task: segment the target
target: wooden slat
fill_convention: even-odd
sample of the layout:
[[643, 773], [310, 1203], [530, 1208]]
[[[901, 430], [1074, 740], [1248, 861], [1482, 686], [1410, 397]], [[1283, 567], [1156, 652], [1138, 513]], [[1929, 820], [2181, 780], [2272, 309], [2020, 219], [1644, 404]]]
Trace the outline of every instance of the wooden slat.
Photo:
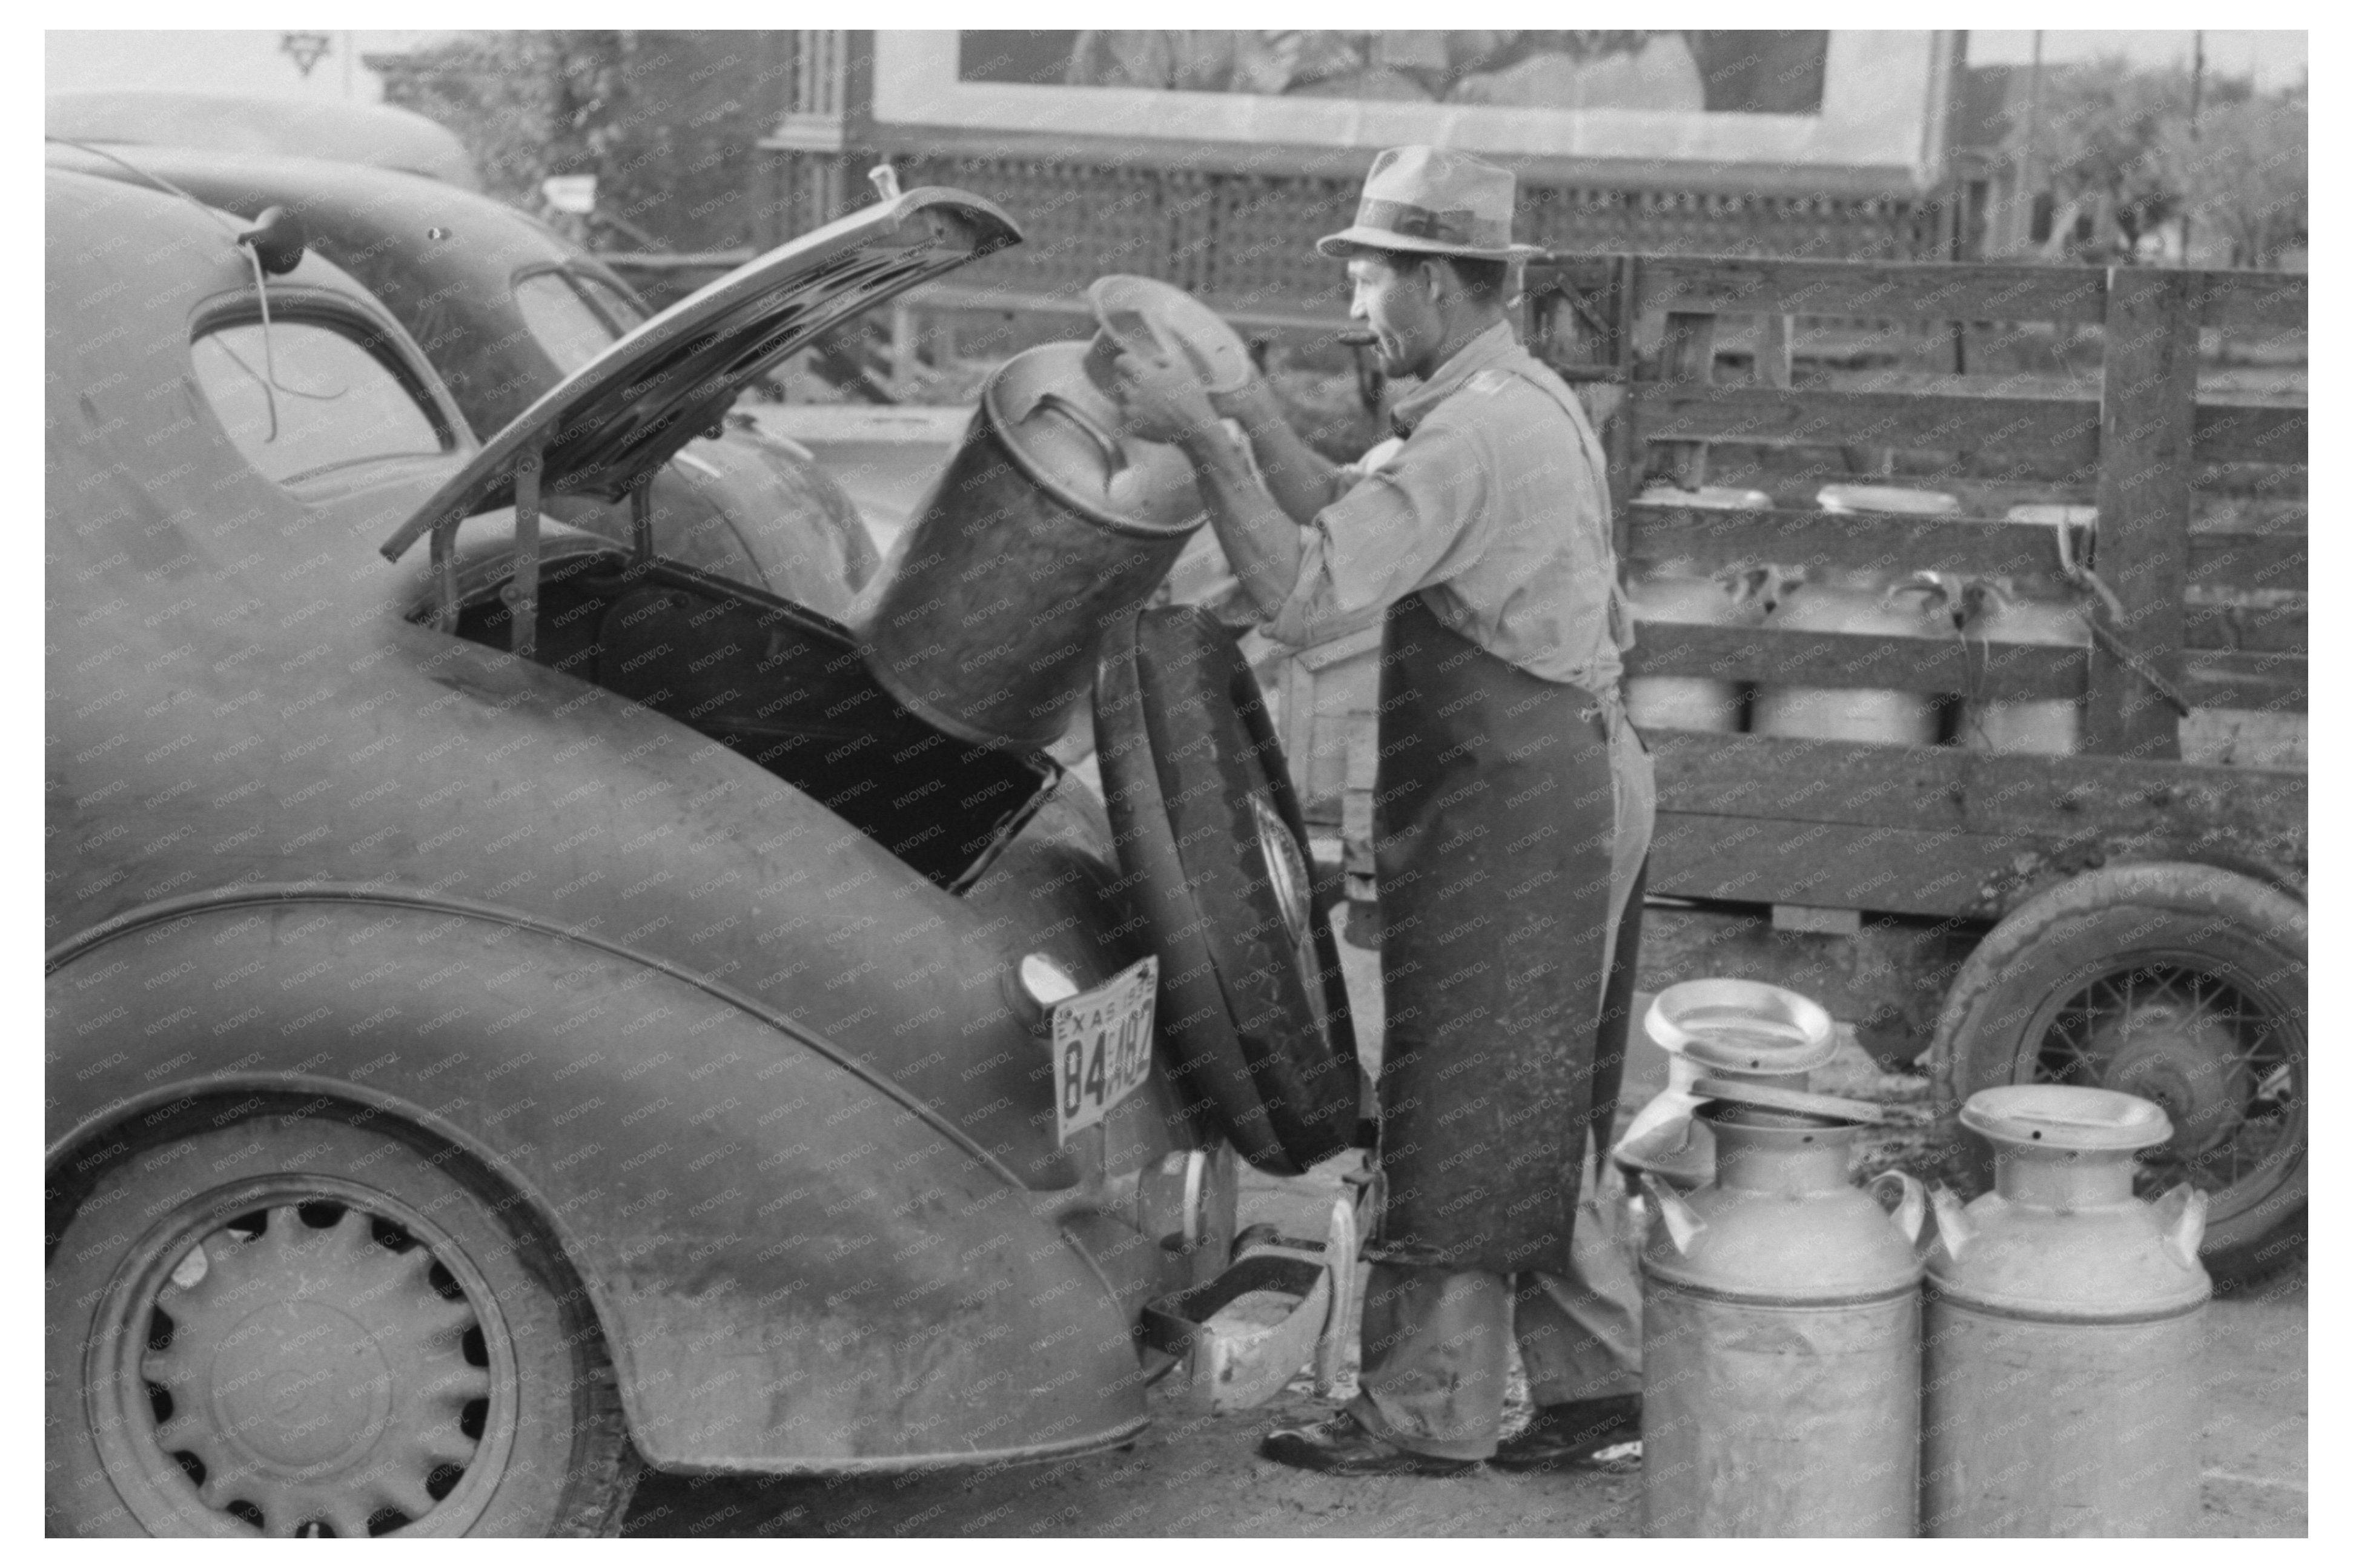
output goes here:
[[[1766, 445], [1867, 446], [2003, 455], [2031, 460], [2053, 460], [2088, 471], [2097, 461], [2098, 402], [2091, 398], [1968, 391], [1807, 389], [1754, 386], [1699, 388], [1663, 382], [1637, 382], [1629, 391], [1643, 437], [1653, 441], [1708, 441]], [[2306, 463], [2308, 410], [2297, 405], [2205, 404], [2196, 407], [2192, 457], [2198, 462]], [[1961, 378], [1936, 377], [1949, 386]]]
[[[1665, 320], [1658, 372], [1662, 384], [1704, 388], [1714, 382], [1715, 315], [1670, 312]], [[1666, 445], [1667, 469], [1676, 484], [1686, 489], [1697, 489], [1706, 484], [1707, 455], [1703, 442], [1667, 441]], [[1653, 422], [1638, 415], [1639, 426], [1645, 437], [1655, 438], [1661, 433], [1651, 427]]]
[[1645, 257], [1639, 309], [1871, 318], [2094, 322], [2102, 320], [2106, 275], [2100, 269], [2023, 267], [2011, 265], [1919, 263], [1883, 264], [1755, 258]]
[[2193, 604], [2184, 606], [2184, 641], [2187, 647], [2263, 653], [2290, 653], [2302, 657], [2308, 653], [2308, 611], [2303, 606]]
[[2308, 587], [2308, 550], [2302, 534], [2194, 532], [2190, 535], [2188, 583], [2192, 586], [2256, 590], [2304, 591]]
[[2266, 404], [2200, 404], [2196, 408], [2193, 426], [2193, 458], [2199, 462], [2241, 462], [2303, 465], [2307, 462], [2308, 409], [2302, 405]]
[[2244, 271], [2211, 271], [2198, 275], [2197, 291], [2200, 321], [2203, 326], [2281, 331], [2306, 330], [2308, 320], [2308, 279], [2306, 274]]
[[1824, 823], [2000, 835], [2073, 836], [2094, 827], [2105, 835], [2191, 840], [2216, 835], [2301, 841], [2306, 833], [2309, 792], [2304, 776], [2175, 764], [2158, 769], [2112, 758], [1978, 752], [1952, 747], [1907, 748], [1761, 736], [1659, 731], [1646, 737], [1654, 759], [1662, 810], [1758, 816], [1792, 823]]
[[2098, 404], [2089, 399], [1784, 389], [1755, 386], [1697, 389], [1656, 383], [1636, 383], [1628, 390], [1642, 435], [1650, 439], [1713, 441], [1763, 445], [1866, 446], [2000, 455], [2090, 473], [2098, 459]]
[[[2105, 329], [2097, 500], [2099, 574], [2122, 602], [2112, 628], [2146, 663], [2168, 678], [2178, 675], [2182, 637], [2199, 340], [2186, 273], [2123, 268], [2112, 275]], [[2149, 760], [2179, 758], [2176, 714], [2141, 674], [2103, 647], [2093, 658], [2085, 734], [2088, 750]]]
[[2157, 766], [2094, 757], [2047, 757], [1662, 731], [1650, 738], [1658, 770], [1661, 814], [1651, 852], [1652, 889], [1679, 896], [1852, 908], [1929, 915], [1996, 916], [2027, 887], [2052, 872], [2087, 868], [2113, 858], [2235, 858], [2299, 869], [2306, 859], [2308, 790], [2302, 775], [2174, 764]]
[[[1622, 393], [1613, 405], [1601, 432], [1609, 468], [1609, 487], [1613, 510], [1613, 547], [1622, 551], [1627, 545], [1628, 504], [1641, 486], [1647, 453]], [[1611, 365], [1620, 374], [1621, 384], [1630, 384], [1637, 361], [1636, 328], [1638, 320], [1630, 306], [1639, 268], [1635, 257], [1621, 255], [1609, 259], [1606, 289], [1598, 296], [1588, 288], [1587, 295], [1609, 326], [1608, 343]]]
[[2081, 649], [1970, 642], [1965, 648], [1957, 637], [1949, 640], [1693, 626], [1648, 621], [1638, 627], [1638, 644], [1626, 658], [1630, 674], [1680, 675], [1804, 687], [1883, 689], [1926, 692], [1971, 692], [1990, 699], [2066, 698], [2083, 695], [2086, 657]]
[[1774, 312], [1766, 316], [1760, 325], [1755, 360], [1757, 379], [1767, 385], [1786, 388], [1793, 384], [1793, 343], [1795, 333], [1794, 318]]
[[[1874, 263], [1733, 258], [1645, 258], [1639, 309], [1953, 321], [2098, 322], [2104, 319], [2108, 274], [2105, 269], [1974, 263]], [[2198, 320], [2202, 326], [2273, 331], [2302, 331], [2308, 320], [2308, 279], [2303, 273], [2211, 271], [2192, 274]]]
[[2306, 658], [2295, 654], [2198, 650], [2184, 654], [2181, 686], [2192, 706], [2302, 711], [2308, 708]]
[[[1980, 516], [1923, 518], [1888, 514], [1833, 514], [1808, 508], [1738, 510], [1645, 502], [1630, 509], [1628, 555], [1648, 561], [1692, 558], [1723, 563], [1746, 559], [1794, 562], [1815, 559], [1869, 567], [1883, 554], [1912, 568], [1993, 573], [2049, 572], [2056, 566], [2055, 545], [2048, 527]], [[2192, 531], [2189, 541], [2189, 585], [2244, 590], [2302, 591], [2308, 587], [2308, 548], [2301, 531]], [[1961, 493], [1972, 488], [1961, 483], [1948, 487]], [[2014, 498], [1996, 495], [1993, 505]]]
[[1778, 822], [1766, 818], [1661, 810], [1651, 847], [1650, 889], [1671, 896], [1757, 902], [1793, 903], [1929, 916], [1996, 915], [2010, 865], [2032, 854], [2027, 840], [1886, 826], [1863, 829]]
[[1631, 518], [1630, 553], [1639, 561], [1693, 559], [1716, 565], [1746, 561], [1898, 571], [1934, 570], [2002, 575], [2056, 573], [2059, 563], [2052, 531], [2046, 525], [1993, 520], [1841, 514], [1794, 509], [1741, 511], [1644, 503], [1629, 509]]

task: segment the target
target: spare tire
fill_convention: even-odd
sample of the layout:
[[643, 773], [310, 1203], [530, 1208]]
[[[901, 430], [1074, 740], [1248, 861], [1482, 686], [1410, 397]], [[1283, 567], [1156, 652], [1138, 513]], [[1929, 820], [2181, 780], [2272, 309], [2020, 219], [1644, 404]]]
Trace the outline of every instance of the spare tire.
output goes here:
[[1244, 1158], [1269, 1173], [1293, 1175], [1350, 1145], [1359, 1105], [1355, 1046], [1337, 947], [1312, 889], [1305, 827], [1260, 691], [1232, 634], [1198, 608], [1181, 606], [1145, 611], [1107, 635], [1096, 691], [1096, 729], [1103, 790], [1130, 894], [1162, 961], [1158, 1033], [1178, 1089], [1212, 1118]]

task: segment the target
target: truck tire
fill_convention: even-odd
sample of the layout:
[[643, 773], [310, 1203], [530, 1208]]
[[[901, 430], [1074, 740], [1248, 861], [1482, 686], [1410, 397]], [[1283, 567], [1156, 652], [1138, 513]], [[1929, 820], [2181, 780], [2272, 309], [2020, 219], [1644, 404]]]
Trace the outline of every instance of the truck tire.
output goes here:
[[159, 1536], [591, 1535], [617, 1533], [637, 1468], [601, 1333], [580, 1285], [552, 1245], [513, 1201], [485, 1197], [486, 1178], [449, 1150], [312, 1103], [190, 1108], [136, 1137], [119, 1137], [65, 1166], [71, 1179], [52, 1188], [47, 1291], [48, 1529], [52, 1534]]
[[[2210, 1217], [2201, 1255], [2220, 1290], [2247, 1286], [2301, 1256], [2308, 1187], [2307, 922], [2304, 905], [2285, 893], [2238, 873], [2197, 864], [2108, 866], [2038, 894], [2002, 920], [1958, 970], [1939, 1017], [1929, 1058], [1947, 1115], [1977, 1089], [2012, 1083], [2055, 1082], [2126, 1090], [2159, 1103], [2175, 1127], [2170, 1142], [2145, 1152], [2136, 1188], [2150, 1197], [2185, 1179], [2210, 1193]], [[1991, 1183], [1991, 1152], [1970, 1141], [1969, 1169], [1982, 1187]]]

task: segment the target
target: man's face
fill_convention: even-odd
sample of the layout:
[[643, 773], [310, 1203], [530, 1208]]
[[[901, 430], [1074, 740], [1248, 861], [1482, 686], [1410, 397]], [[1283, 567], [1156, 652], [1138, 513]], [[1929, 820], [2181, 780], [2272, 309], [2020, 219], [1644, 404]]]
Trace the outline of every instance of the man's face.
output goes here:
[[1417, 264], [1399, 270], [1380, 256], [1360, 256], [1348, 260], [1347, 272], [1353, 289], [1350, 319], [1366, 322], [1374, 333], [1383, 373], [1390, 377], [1424, 375], [1432, 367], [1427, 363], [1443, 339], [1443, 321], [1431, 294], [1429, 268]]

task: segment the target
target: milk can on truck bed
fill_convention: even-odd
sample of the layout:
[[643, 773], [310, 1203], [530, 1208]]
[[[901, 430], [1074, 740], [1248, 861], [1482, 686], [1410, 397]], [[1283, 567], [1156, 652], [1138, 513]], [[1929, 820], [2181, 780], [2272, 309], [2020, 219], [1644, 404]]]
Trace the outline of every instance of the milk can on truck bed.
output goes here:
[[[1919, 1184], [1903, 1172], [1883, 1173], [1866, 1193], [1846, 1180], [1851, 1143], [1874, 1108], [1825, 1097], [1700, 1079], [1698, 1093], [1732, 1094], [1700, 1108], [1715, 1142], [1715, 1182], [1686, 1199], [1647, 1173], [1643, 1186], [1660, 1211], [1643, 1251], [1643, 1532], [1654, 1536], [1910, 1536], [1917, 1503], [1920, 1266], [1913, 1250], [1926, 1208]], [[1892, 1216], [1878, 1195], [1898, 1201]]]
[[[1931, 745], [1936, 739], [1936, 707], [1926, 694], [1904, 689], [1762, 683], [1752, 699], [1749, 729], [1757, 734], [1909, 746]], [[1772, 612], [1767, 625], [1779, 630], [1934, 639], [1952, 636], [1949, 625], [1926, 595], [1891, 590], [1896, 575], [1893, 570], [1820, 569], [1803, 575], [1785, 574], [1767, 596]], [[1943, 516], [1958, 511], [1958, 500], [1947, 494], [1892, 486], [1833, 484], [1823, 486], [1815, 498], [1822, 510], [1843, 515], [1883, 513], [1903, 516]]]
[[2172, 1135], [2168, 1118], [2155, 1103], [2113, 1090], [2023, 1084], [1980, 1090], [1964, 1104], [1961, 1123], [1994, 1145], [1997, 1189], [1964, 1207], [1947, 1193], [1936, 1194], [1936, 1239], [1929, 1253], [1924, 1347], [1923, 1530], [1936, 1536], [2186, 1536], [2200, 1510], [2200, 1321], [2211, 1287], [2199, 1258], [2206, 1194], [2182, 1184], [2152, 1204], [2134, 1196], [2135, 1153]]
[[[2088, 647], [2092, 640], [2088, 625], [2071, 604], [2028, 596], [1998, 582], [1974, 579], [1963, 584], [1958, 606], [1960, 630], [1973, 647], [1972, 671], [1993, 668], [2007, 651], [2021, 646]], [[1968, 693], [1960, 710], [1958, 740], [1964, 747], [1985, 751], [2071, 756], [2081, 748], [2082, 703], [2074, 698], [1998, 700]]]
[[[1765, 608], [1744, 585], [1739, 567], [1711, 575], [1688, 560], [1674, 558], [1627, 574], [1627, 592], [1639, 638], [1648, 625], [1716, 626], [1754, 626], [1764, 618]], [[1671, 729], [1731, 733], [1743, 730], [1746, 695], [1740, 683], [1701, 676], [1636, 675], [1627, 678], [1624, 688], [1628, 716], [1639, 730]], [[1687, 489], [1657, 483], [1635, 498], [1637, 507], [1673, 506], [1729, 512], [1769, 510], [1772, 498], [1763, 491], [1711, 486]]]

